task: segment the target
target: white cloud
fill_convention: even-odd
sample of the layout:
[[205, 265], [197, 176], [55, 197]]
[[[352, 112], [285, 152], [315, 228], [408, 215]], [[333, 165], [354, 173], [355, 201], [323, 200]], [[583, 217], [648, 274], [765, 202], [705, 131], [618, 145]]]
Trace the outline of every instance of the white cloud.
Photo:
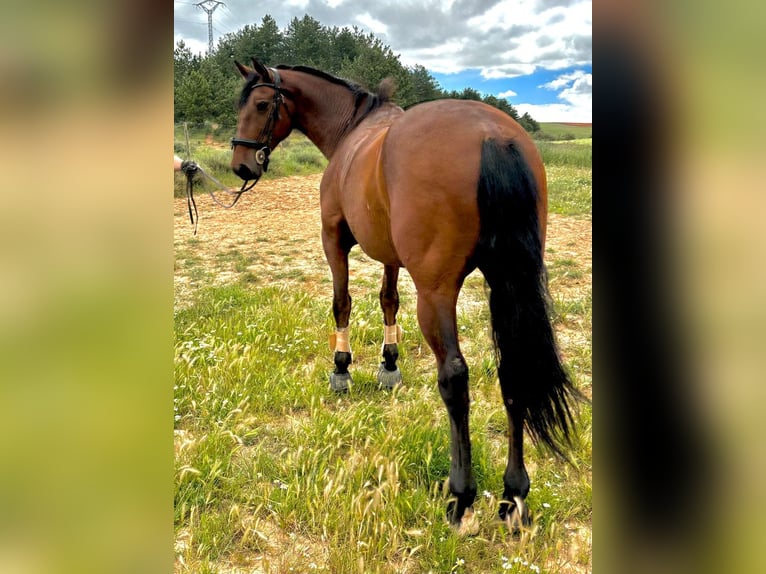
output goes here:
[[498, 99], [499, 98], [507, 98], [512, 97], [517, 95], [517, 93], [512, 90], [508, 90], [497, 94]]
[[589, 73], [587, 76], [576, 81], [569, 87], [565, 89], [559, 94], [559, 98], [574, 105], [578, 105], [584, 102], [592, 102], [592, 81], [591, 76]]
[[486, 79], [493, 79], [512, 78], [532, 74], [535, 70], [537, 66], [533, 64], [527, 64], [516, 63], [512, 64], [482, 68], [481, 72], [481, 76]]
[[550, 90], [559, 90], [571, 84], [581, 83], [586, 82], [589, 86], [591, 83], [592, 74], [586, 72], [581, 70], [577, 70], [569, 74], [565, 74], [547, 83], [540, 86], [539, 87]]
[[200, 41], [194, 38], [184, 37], [180, 34], [176, 33], [174, 36], [174, 47], [179, 41], [183, 41], [186, 47], [190, 50], [192, 54], [206, 54], [208, 50], [208, 41]]
[[[531, 65], [550, 70], [589, 64], [592, 59], [591, 31], [592, 25], [592, 5], [590, 0], [559, 0], [540, 2], [536, 0], [501, 0], [488, 9], [467, 20], [467, 35], [482, 46], [481, 67], [497, 67], [513, 63]], [[467, 59], [467, 54], [459, 54], [458, 59]], [[466, 67], [477, 67], [475, 62]]]
[[567, 122], [588, 123], [592, 123], [592, 109], [590, 101], [586, 103], [582, 102], [578, 105], [558, 103], [538, 105], [532, 104], [514, 104], [514, 106], [520, 114], [529, 113], [529, 115], [539, 122]]
[[581, 70], [559, 76], [551, 81], [541, 85], [539, 87], [547, 90], [560, 91], [557, 97], [563, 103], [556, 103], [539, 105], [529, 104], [519, 104], [515, 106], [520, 113], [527, 112], [538, 121], [546, 122], [550, 121], [557, 122], [592, 122], [592, 74]]
[[365, 14], [357, 15], [355, 19], [361, 24], [376, 34], [386, 34], [388, 30], [388, 26], [382, 22], [376, 19], [368, 13], [363, 13]]
[[439, 73], [451, 74], [463, 71], [466, 68], [454, 59], [453, 53], [458, 52], [464, 48], [463, 42], [459, 41], [451, 41], [441, 45], [430, 48], [425, 48], [413, 50], [407, 54], [401, 53], [400, 60], [405, 66], [412, 66], [416, 64], [424, 65], [430, 70]]

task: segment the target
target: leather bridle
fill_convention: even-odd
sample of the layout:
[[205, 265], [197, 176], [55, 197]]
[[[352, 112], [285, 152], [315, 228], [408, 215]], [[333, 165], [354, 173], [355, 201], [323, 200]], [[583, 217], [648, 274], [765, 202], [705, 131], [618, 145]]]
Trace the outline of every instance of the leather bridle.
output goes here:
[[[274, 129], [280, 116], [279, 115], [280, 109], [284, 102], [282, 90], [280, 86], [281, 80], [277, 70], [271, 69], [274, 79], [274, 83], [258, 83], [252, 86], [251, 91], [260, 87], [268, 87], [274, 89], [274, 95], [272, 101], [272, 108], [268, 118], [257, 138], [253, 139], [239, 138], [235, 137], [231, 138], [231, 148], [233, 149], [238, 145], [250, 148], [256, 150], [255, 157], [256, 163], [262, 166], [263, 172], [267, 171], [271, 151], [270, 144]], [[248, 188], [249, 181], [245, 181], [240, 192], [248, 191], [257, 183], [258, 179], [257, 177]]]

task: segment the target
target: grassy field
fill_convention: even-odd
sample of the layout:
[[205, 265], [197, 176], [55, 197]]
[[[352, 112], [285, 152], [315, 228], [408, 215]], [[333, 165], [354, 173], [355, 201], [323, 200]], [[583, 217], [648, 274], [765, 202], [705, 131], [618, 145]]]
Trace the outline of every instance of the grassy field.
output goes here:
[[592, 139], [578, 139], [567, 141], [536, 141], [546, 168], [549, 191], [549, 208], [551, 212], [564, 215], [579, 216], [591, 213], [592, 159]]
[[540, 124], [541, 132], [552, 139], [561, 141], [565, 140], [582, 139], [592, 139], [592, 125], [573, 125], [561, 123], [541, 122]]
[[[535, 526], [516, 540], [495, 519], [505, 463], [506, 421], [495, 373], [488, 329], [489, 319], [481, 275], [471, 274], [461, 294], [458, 319], [462, 346], [471, 374], [471, 433], [479, 494], [475, 507], [481, 526], [478, 536], [459, 539], [444, 521], [446, 497], [442, 487], [449, 468], [449, 426], [437, 387], [434, 360], [417, 327], [414, 291], [403, 288], [399, 321], [405, 333], [399, 363], [406, 384], [392, 393], [378, 390], [375, 380], [382, 337], [377, 281], [360, 276], [352, 284], [353, 307], [351, 336], [354, 384], [348, 395], [338, 396], [330, 392], [327, 378], [333, 364], [326, 337], [333, 329], [330, 301], [331, 285], [261, 277], [254, 283], [245, 263], [233, 265], [234, 275], [227, 284], [198, 288], [175, 314], [175, 422], [176, 471], [175, 492], [176, 572], [334, 573], [591, 572], [592, 456], [590, 406], [583, 406], [578, 426], [580, 436], [571, 454], [575, 465], [564, 464], [527, 442], [527, 465], [533, 485], [528, 498]], [[557, 332], [565, 361], [578, 387], [591, 396], [591, 264], [549, 246], [547, 257]], [[565, 218], [589, 221], [591, 193], [590, 140], [563, 143], [539, 142], [547, 164], [552, 213]], [[350, 267], [363, 264], [365, 256], [354, 248]], [[246, 247], [255, 252], [269, 248], [265, 242]], [[299, 257], [299, 247], [289, 257]]]

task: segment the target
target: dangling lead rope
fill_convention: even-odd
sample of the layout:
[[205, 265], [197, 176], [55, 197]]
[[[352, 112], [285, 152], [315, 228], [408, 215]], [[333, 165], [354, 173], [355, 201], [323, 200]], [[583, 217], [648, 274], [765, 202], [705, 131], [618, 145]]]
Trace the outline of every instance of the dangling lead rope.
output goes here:
[[190, 160], [185, 160], [182, 164], [182, 172], [186, 175], [187, 179], [186, 191], [187, 197], [187, 205], [191, 222], [194, 227], [194, 235], [196, 235], [199, 217], [194, 196], [193, 184], [195, 176], [199, 173], [214, 183], [219, 191], [235, 196], [231, 203], [227, 205], [218, 199], [213, 191], [207, 191], [215, 203], [226, 209], [232, 208], [238, 201], [243, 193], [253, 188], [257, 181], [245, 182], [242, 186], [239, 191], [232, 191], [228, 189], [218, 180], [206, 172], [194, 162]]
[[196, 167], [192, 169], [187, 168], [184, 172], [187, 178], [186, 192], [187, 194], [187, 205], [191, 222], [194, 227], [194, 235], [196, 235], [198, 222], [198, 214], [196, 204], [193, 195], [193, 179], [197, 169]]

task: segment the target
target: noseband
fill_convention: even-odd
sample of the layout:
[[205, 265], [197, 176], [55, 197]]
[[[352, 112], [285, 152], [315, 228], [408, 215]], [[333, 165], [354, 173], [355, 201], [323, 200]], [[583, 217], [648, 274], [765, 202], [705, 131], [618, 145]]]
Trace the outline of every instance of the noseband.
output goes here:
[[[274, 83], [259, 83], [254, 85], [251, 90], [260, 87], [269, 87], [273, 89], [274, 93], [271, 112], [258, 137], [254, 140], [235, 137], [231, 139], [231, 148], [233, 149], [238, 145], [250, 148], [256, 150], [255, 157], [257, 164], [263, 166], [263, 172], [267, 171], [271, 149], [269, 145], [273, 134], [273, 131], [279, 118], [279, 111], [284, 101], [280, 84], [280, 77], [277, 70], [271, 69], [274, 79]], [[250, 186], [245, 188], [248, 182], [244, 183], [241, 191], [246, 191], [252, 188], [257, 181], [257, 177]]]

